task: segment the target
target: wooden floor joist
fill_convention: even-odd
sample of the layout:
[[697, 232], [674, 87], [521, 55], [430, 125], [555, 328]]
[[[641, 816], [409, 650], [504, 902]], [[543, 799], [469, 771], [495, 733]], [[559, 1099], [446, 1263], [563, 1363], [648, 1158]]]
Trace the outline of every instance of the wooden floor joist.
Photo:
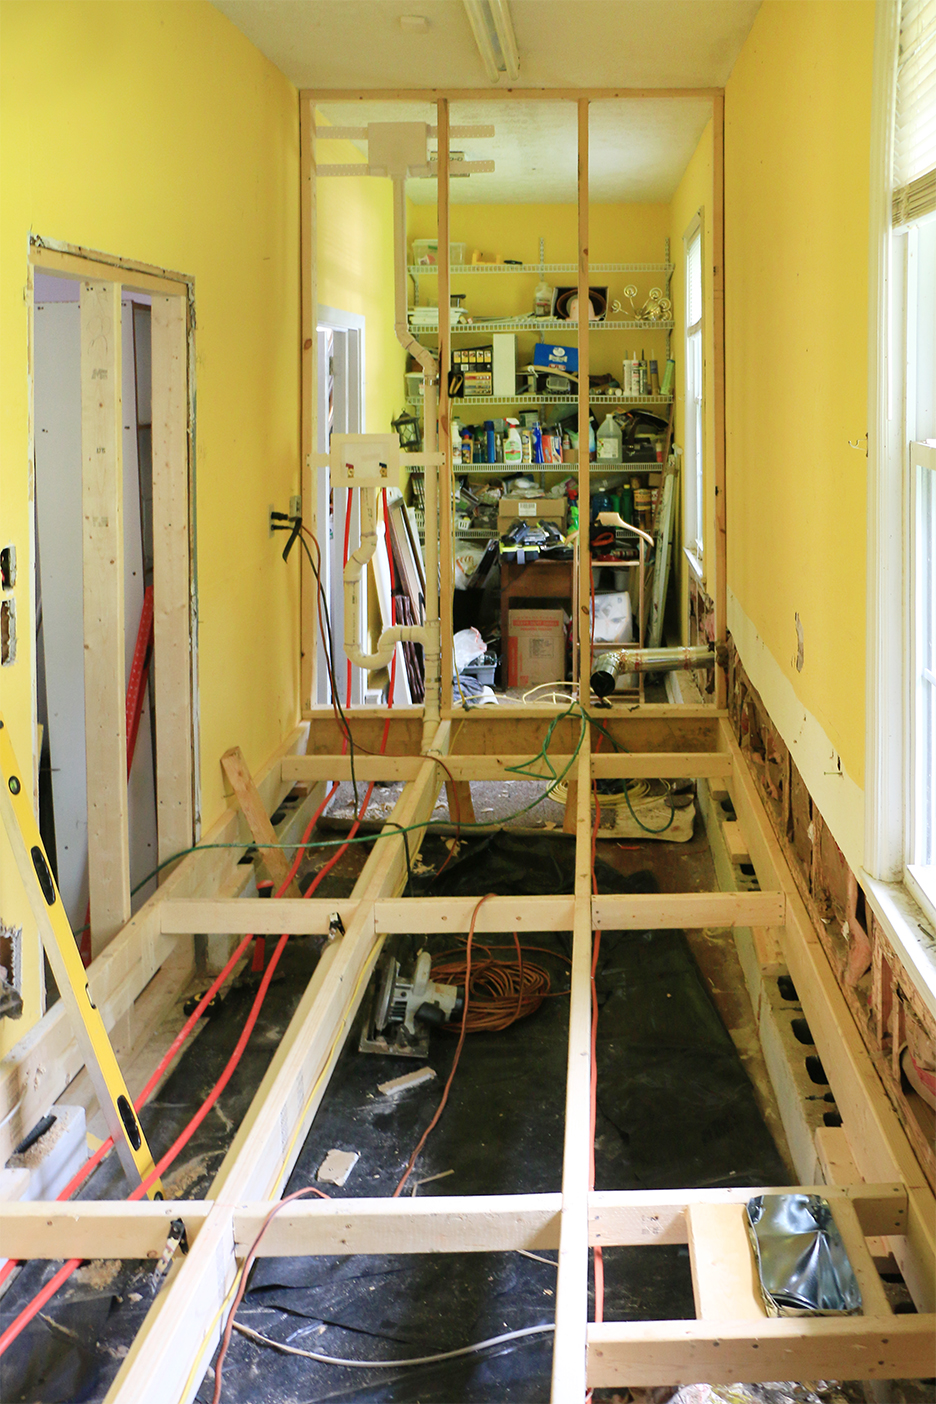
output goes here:
[[[901, 1378], [932, 1373], [934, 1198], [867, 1056], [722, 713], [646, 708], [648, 714], [603, 716], [622, 752], [593, 754], [590, 737], [567, 717], [554, 759], [572, 761], [576, 853], [574, 890], [570, 895], [489, 898], [477, 913], [477, 932], [564, 931], [573, 935], [563, 1177], [549, 1194], [299, 1202], [275, 1218], [260, 1250], [266, 1255], [402, 1252], [558, 1251], [552, 1398], [558, 1404], [583, 1398], [587, 1387], [779, 1378]], [[866, 1184], [811, 1187], [828, 1197], [865, 1295], [866, 1315], [855, 1318], [770, 1320], [759, 1310], [741, 1218], [743, 1202], [759, 1189], [595, 1192], [589, 1189], [590, 977], [594, 932], [734, 925], [769, 929], [781, 943]], [[205, 1200], [171, 1204], [81, 1203], [12, 1205], [4, 1209], [4, 1251], [22, 1256], [154, 1257], [162, 1250], [172, 1217], [186, 1222], [191, 1252], [171, 1270], [107, 1396], [108, 1404], [189, 1404], [211, 1360], [243, 1256], [296, 1161], [387, 934], [467, 931], [478, 898], [401, 898], [408, 862], [398, 825], [408, 829], [411, 863], [448, 772], [432, 756], [421, 753], [409, 717], [401, 719], [391, 757], [362, 757], [358, 776], [392, 772], [405, 783], [383, 835], [375, 841], [349, 899], [260, 901], [238, 895], [251, 869], [237, 866], [241, 848], [191, 854], [89, 972], [93, 987], [118, 1018], [169, 954], [197, 933], [325, 933], [337, 909], [346, 933], [327, 946]], [[593, 896], [591, 889], [592, 780], [621, 774], [718, 777], [732, 797], [745, 846], [760, 881], [760, 891]], [[596, 1247], [688, 1243], [697, 1303], [696, 1321], [588, 1323], [589, 1252]], [[537, 754], [554, 711], [510, 732], [487, 717], [453, 718], [440, 723], [431, 749], [461, 784], [485, 774], [505, 779], [503, 761], [522, 765]], [[348, 758], [321, 750], [322, 736], [333, 738], [334, 720], [323, 713], [309, 718], [309, 756], [297, 756], [295, 734], [271, 761], [257, 787], [268, 816], [296, 780], [322, 781], [344, 775]], [[866, 1240], [884, 1236], [894, 1247], [921, 1315], [891, 1316]], [[48, 1016], [31, 1045], [5, 1064], [0, 1095], [16, 1100], [22, 1079], [51, 1048], [64, 1049], [68, 1031]], [[254, 836], [234, 809], [218, 829], [216, 841], [249, 844]], [[74, 1067], [59, 1050], [56, 1089]]]

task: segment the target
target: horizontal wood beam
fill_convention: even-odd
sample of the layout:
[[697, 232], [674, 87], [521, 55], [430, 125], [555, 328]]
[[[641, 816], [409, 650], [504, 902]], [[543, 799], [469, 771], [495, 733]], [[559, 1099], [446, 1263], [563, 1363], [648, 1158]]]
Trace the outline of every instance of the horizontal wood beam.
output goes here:
[[587, 1333], [587, 1376], [589, 1387], [682, 1385], [702, 1380], [716, 1385], [743, 1380], [754, 1383], [788, 1378], [809, 1379], [882, 1379], [928, 1377], [933, 1368], [933, 1341], [936, 1319], [933, 1315], [911, 1315], [881, 1319], [864, 1317], [776, 1318], [753, 1321], [692, 1320], [590, 1324]]
[[844, 1201], [853, 1205], [864, 1233], [868, 1236], [888, 1233], [899, 1235], [906, 1232], [908, 1202], [906, 1188], [900, 1182], [880, 1185], [789, 1187], [737, 1187], [718, 1189], [699, 1189], [632, 1191], [594, 1191], [589, 1196], [590, 1241], [593, 1246], [638, 1246], [642, 1244], [685, 1244], [689, 1242], [686, 1210], [699, 1205], [744, 1205], [753, 1195], [779, 1193], [819, 1194], [828, 1200], [834, 1212], [837, 1204]]
[[[786, 907], [783, 893], [729, 893], [624, 894], [603, 895], [592, 899], [592, 923], [596, 930], [625, 930], [746, 926], [781, 927]], [[358, 905], [354, 899], [186, 899], [163, 902], [159, 914], [161, 934], [327, 934], [331, 912], [338, 911], [346, 928]], [[373, 908], [376, 928], [380, 934], [426, 934], [468, 932], [478, 897], [426, 898], [378, 900]], [[477, 914], [476, 933], [509, 933], [513, 931], [571, 931], [574, 917], [573, 896], [544, 896], [490, 897]]]
[[171, 1221], [183, 1219], [189, 1241], [193, 1242], [212, 1207], [205, 1201], [142, 1201], [24, 1202], [5, 1203], [2, 1207], [2, 1241], [4, 1254], [18, 1259], [103, 1258], [138, 1259], [157, 1259], [166, 1247]]
[[[352, 763], [350, 755], [305, 755], [284, 758], [281, 768], [282, 781], [290, 783], [319, 780], [348, 781], [352, 779]], [[377, 781], [394, 782], [415, 780], [423, 759], [419, 756], [365, 755], [355, 753], [353, 765], [353, 774], [356, 781]]]
[[[360, 906], [355, 899], [311, 899], [307, 900], [242, 898], [237, 900], [195, 899], [163, 902], [159, 912], [162, 934], [282, 934], [299, 935], [328, 933], [330, 915], [337, 910], [346, 929]], [[374, 903], [373, 920], [380, 935], [404, 934], [467, 933], [479, 898], [421, 898], [381, 900]], [[572, 930], [574, 898], [560, 897], [490, 897], [478, 913], [475, 929], [478, 934], [524, 931]]]
[[[300, 89], [300, 98], [314, 103], [359, 101], [363, 102], [394, 101], [435, 102], [444, 99], [451, 101], [533, 101], [540, 100], [576, 102], [580, 100], [594, 101], [646, 99], [703, 98], [714, 99], [724, 93], [721, 88], [551, 88], [540, 87], [528, 88], [506, 88], [401, 89], [348, 90], [344, 89]], [[325, 126], [317, 135], [327, 140], [329, 130]]]
[[640, 753], [628, 752], [599, 753], [592, 756], [592, 774], [595, 779], [612, 778], [721, 778], [731, 774], [731, 759], [722, 753], [686, 752], [673, 751]]
[[722, 927], [776, 927], [784, 925], [786, 903], [784, 894], [775, 892], [700, 893], [605, 895], [594, 898], [592, 903], [593, 923], [596, 929], [643, 929]]
[[[732, 767], [730, 757], [720, 753], [684, 752], [618, 752], [593, 756], [592, 773], [595, 778], [719, 778], [730, 776]], [[547, 762], [530, 754], [461, 754], [448, 757], [444, 769], [457, 781], [531, 781], [551, 779], [564, 774], [572, 764], [572, 754], [549, 754]], [[348, 755], [307, 755], [284, 758], [281, 771], [284, 782], [319, 780], [351, 780], [353, 763]], [[354, 755], [353, 776], [360, 781], [379, 780], [389, 782], [415, 780], [421, 761], [421, 757]], [[462, 739], [467, 746], [470, 736]]]
[[[478, 904], [478, 897], [403, 899], [376, 902], [374, 914], [377, 931], [386, 934], [465, 933], [469, 930], [472, 916]], [[513, 931], [571, 931], [573, 922], [574, 898], [570, 897], [489, 897], [478, 912], [475, 927], [476, 934], [491, 933], [508, 934]]]
[[[257, 1252], [260, 1256], [464, 1252], [504, 1252], [519, 1249], [554, 1249], [558, 1247], [562, 1197], [557, 1194], [382, 1199], [327, 1201], [296, 1201], [273, 1218]], [[261, 1203], [235, 1211], [235, 1240], [244, 1253], [256, 1237], [270, 1206]]]
[[[558, 1247], [561, 1194], [379, 1198], [298, 1201], [275, 1217], [260, 1249], [261, 1256], [329, 1255], [345, 1253], [498, 1251]], [[165, 1245], [170, 1221], [181, 1217], [193, 1242], [215, 1204], [211, 1200], [147, 1201], [12, 1202], [2, 1205], [2, 1252], [16, 1258], [142, 1258], [158, 1256]], [[905, 1232], [907, 1197], [902, 1185], [879, 1185], [592, 1192], [588, 1197], [589, 1243], [596, 1247], [689, 1243], [688, 1215], [699, 1206], [728, 1206], [740, 1211], [748, 1198], [759, 1193], [819, 1193], [828, 1199], [836, 1216], [847, 1205], [853, 1215], [846, 1228], [851, 1250], [857, 1226], [864, 1236]], [[234, 1236], [239, 1252], [249, 1248], [271, 1206], [269, 1201], [234, 1204]]]

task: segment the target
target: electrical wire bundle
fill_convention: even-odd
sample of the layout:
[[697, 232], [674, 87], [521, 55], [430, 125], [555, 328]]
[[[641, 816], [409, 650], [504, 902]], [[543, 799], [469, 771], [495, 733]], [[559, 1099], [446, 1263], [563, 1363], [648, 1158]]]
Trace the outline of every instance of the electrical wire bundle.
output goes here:
[[487, 951], [487, 957], [468, 965], [467, 959], [445, 959], [446, 952], [432, 963], [432, 979], [467, 989], [469, 1004], [465, 1025], [466, 1032], [498, 1032], [535, 1012], [551, 992], [551, 977], [541, 965], [524, 960], [518, 937], [514, 932], [517, 958], [516, 962], [497, 959], [488, 947], [477, 945], [475, 949]]

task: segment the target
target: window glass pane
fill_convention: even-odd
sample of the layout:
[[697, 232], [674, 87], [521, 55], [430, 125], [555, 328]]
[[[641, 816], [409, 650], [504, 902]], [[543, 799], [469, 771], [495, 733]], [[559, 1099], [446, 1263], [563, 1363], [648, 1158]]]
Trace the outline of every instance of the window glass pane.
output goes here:
[[687, 309], [686, 318], [688, 326], [692, 326], [701, 320], [702, 314], [702, 277], [701, 254], [701, 237], [698, 232], [693, 238], [687, 249]]
[[926, 865], [936, 864], [936, 450], [923, 451], [920, 446], [915, 446], [910, 458], [917, 497], [915, 556], [916, 591], [915, 650], [916, 717], [914, 730], [916, 783], [913, 861]]

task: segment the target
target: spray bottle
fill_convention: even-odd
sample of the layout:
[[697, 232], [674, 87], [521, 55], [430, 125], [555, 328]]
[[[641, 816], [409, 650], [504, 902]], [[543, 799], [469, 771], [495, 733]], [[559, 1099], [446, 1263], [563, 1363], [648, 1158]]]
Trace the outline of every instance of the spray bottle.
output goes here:
[[519, 421], [508, 417], [506, 423], [508, 427], [508, 432], [504, 441], [504, 464], [520, 464], [522, 460], [522, 443], [519, 431]]

